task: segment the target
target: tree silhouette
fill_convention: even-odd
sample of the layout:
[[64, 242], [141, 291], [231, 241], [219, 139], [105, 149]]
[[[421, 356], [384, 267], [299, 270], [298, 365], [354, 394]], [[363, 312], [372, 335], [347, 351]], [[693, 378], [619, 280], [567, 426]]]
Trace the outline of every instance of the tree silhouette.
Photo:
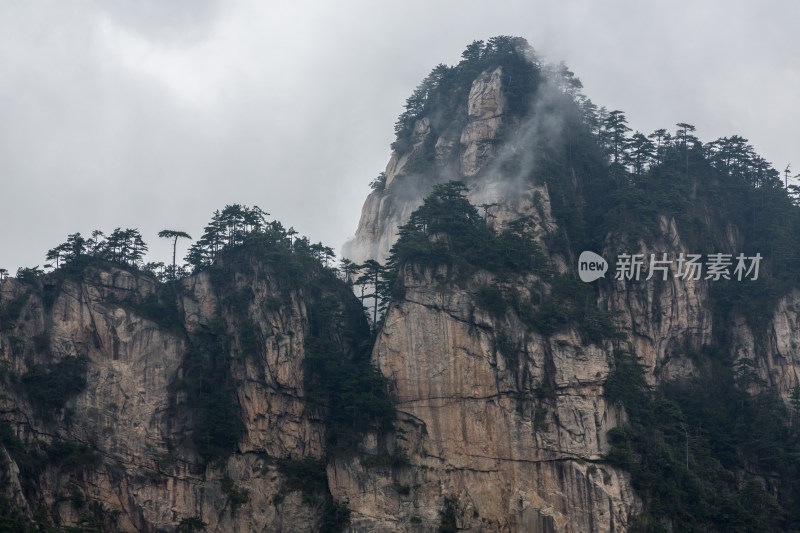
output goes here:
[[[359, 267], [363, 274], [357, 279], [356, 283], [363, 285], [371, 285], [374, 293], [365, 296], [374, 298], [373, 309], [373, 327], [377, 328], [377, 323], [378, 309], [383, 295], [383, 277], [385, 273], [385, 269], [380, 263], [370, 258]], [[362, 302], [364, 296], [362, 293]]]
[[292, 227], [290, 227], [286, 232], [286, 234], [289, 238], [289, 244], [291, 248], [294, 244], [294, 236], [300, 234]]
[[188, 233], [181, 231], [164, 229], [157, 234], [161, 238], [169, 238], [173, 239], [173, 256], [172, 267], [170, 273], [170, 278], [174, 280], [176, 277], [176, 252], [177, 240], [180, 238], [184, 238], [191, 239], [191, 237]]
[[631, 138], [628, 144], [630, 152], [626, 154], [626, 163], [632, 166], [635, 174], [641, 174], [644, 170], [646, 164], [653, 159], [656, 149], [652, 142], [640, 132], [636, 132]]
[[631, 130], [627, 125], [627, 120], [623, 111], [615, 110], [610, 112], [608, 116], [603, 123], [604, 129], [607, 133], [608, 144], [608, 149], [613, 158], [613, 163], [618, 163], [622, 155], [622, 151], [626, 145], [626, 133]]
[[384, 172], [381, 172], [370, 184], [370, 189], [378, 191], [382, 191], [385, 189], [386, 181], [386, 176]]
[[655, 158], [658, 163], [662, 162], [665, 140], [668, 141], [670, 137], [665, 128], [656, 129], [652, 134], [648, 135], [649, 139], [656, 139], [655, 150]]
[[91, 249], [92, 255], [96, 255], [100, 252], [103, 242], [99, 238], [105, 236], [103, 232], [99, 230], [93, 230], [91, 235], [92, 237], [91, 245]]
[[46, 260], [51, 261], [55, 261], [55, 268], [58, 269], [59, 268], [61, 259], [62, 259], [67, 251], [66, 242], [49, 250], [46, 255]]
[[676, 138], [680, 140], [684, 150], [685, 158], [685, 166], [686, 174], [688, 177], [689, 157], [688, 159], [689, 143], [690, 140], [698, 140], [689, 133], [695, 131], [695, 127], [689, 123], [676, 123], [679, 129], [676, 134]]
[[347, 258], [342, 258], [340, 261], [340, 271], [342, 275], [344, 280], [348, 285], [353, 286], [353, 278], [355, 274], [359, 271], [359, 265]]
[[68, 236], [67, 242], [65, 243], [68, 249], [69, 259], [74, 259], [84, 254], [86, 249], [86, 240], [82, 237], [80, 233], [76, 233]]
[[201, 518], [197, 516], [187, 518], [183, 518], [179, 524], [177, 531], [180, 533], [191, 533], [195, 531], [201, 531], [207, 527], [207, 525]]
[[496, 216], [489, 213], [489, 210], [494, 207], [498, 206], [498, 203], [482, 203], [479, 207], [483, 209], [483, 214], [484, 222], [488, 224], [488, 218], [496, 218]]

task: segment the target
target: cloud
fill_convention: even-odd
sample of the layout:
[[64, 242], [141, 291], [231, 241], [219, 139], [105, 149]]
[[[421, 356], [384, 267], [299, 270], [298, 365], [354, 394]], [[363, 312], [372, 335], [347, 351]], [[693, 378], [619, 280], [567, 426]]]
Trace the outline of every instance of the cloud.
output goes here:
[[395, 118], [412, 90], [437, 62], [455, 63], [466, 43], [500, 34], [522, 35], [551, 62], [563, 59], [584, 82], [586, 94], [598, 104], [625, 110], [632, 128], [647, 131], [685, 121], [695, 124], [702, 140], [737, 133], [749, 138], [758, 150], [781, 168], [796, 155], [800, 113], [795, 94], [800, 75], [793, 23], [800, 18], [800, 6], [786, 1], [766, 9], [750, 2], [652, 3], [574, 1], [562, 3], [508, 1], [496, 4], [410, 1], [401, 3], [212, 1], [140, 2], [85, 0], [69, 3], [34, 1], [0, 5], [0, 238], [0, 268], [41, 265], [45, 252], [74, 232], [138, 226], [157, 260], [171, 257], [170, 246], [155, 235], [166, 226], [199, 235], [213, 210], [234, 202], [258, 205], [315, 240], [337, 247], [354, 232], [370, 180], [386, 166]]
[[144, 39], [168, 46], [179, 44], [190, 44], [204, 41], [213, 30], [219, 19], [225, 16], [225, 3], [219, 0], [172, 0], [165, 2], [158, 0], [141, 0], [134, 2], [123, 0], [92, 0], [89, 9], [121, 30], [126, 30], [139, 35]]

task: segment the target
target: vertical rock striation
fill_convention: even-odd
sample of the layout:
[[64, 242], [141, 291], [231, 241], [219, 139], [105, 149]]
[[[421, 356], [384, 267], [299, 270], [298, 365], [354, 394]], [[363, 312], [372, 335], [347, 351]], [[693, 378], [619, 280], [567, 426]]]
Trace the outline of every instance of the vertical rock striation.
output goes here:
[[[247, 274], [237, 273], [227, 292], [218, 291], [207, 272], [185, 279], [178, 289], [174, 321], [170, 328], [149, 319], [138, 303], [165, 291], [151, 277], [116, 268], [88, 268], [77, 280], [66, 279], [58, 287], [45, 285], [33, 291], [12, 279], [3, 283], [0, 302], [5, 305], [29, 291], [29, 296], [14, 325], [0, 334], [0, 357], [8, 374], [22, 377], [37, 365], [47, 368], [69, 356], [86, 356], [86, 388], [68, 401], [64, 409], [43, 413], [31, 403], [23, 381], [6, 388], [1, 408], [19, 439], [41, 449], [66, 441], [84, 445], [94, 458], [87, 468], [49, 463], [40, 474], [19, 473], [12, 461], [11, 475], [19, 507], [31, 511], [41, 508], [50, 509], [55, 523], [68, 525], [77, 522], [81, 510], [70, 504], [71, 495], [80, 494], [87, 508], [104, 517], [106, 530], [143, 531], [173, 530], [181, 519], [198, 516], [209, 525], [209, 530], [240, 531], [293, 531], [315, 528], [321, 508], [304, 502], [300, 492], [288, 491], [273, 458], [323, 457], [324, 431], [320, 421], [308, 413], [304, 399], [304, 346], [309, 326], [308, 297], [302, 289], [284, 290], [266, 266], [255, 263]], [[186, 355], [194, 333], [221, 319], [231, 334], [231, 373], [237, 385], [234, 398], [241, 410], [245, 432], [228, 459], [206, 465], [198, 455], [190, 434], [197, 414], [179, 385], [186, 371]], [[237, 328], [243, 317], [248, 317], [260, 335], [257, 348], [248, 352]], [[253, 296], [244, 313], [234, 314], [225, 300], [233, 291], [249, 291]], [[246, 501], [236, 502], [235, 494], [247, 494]], [[50, 290], [52, 303], [41, 297]], [[281, 492], [280, 502], [272, 499]]]

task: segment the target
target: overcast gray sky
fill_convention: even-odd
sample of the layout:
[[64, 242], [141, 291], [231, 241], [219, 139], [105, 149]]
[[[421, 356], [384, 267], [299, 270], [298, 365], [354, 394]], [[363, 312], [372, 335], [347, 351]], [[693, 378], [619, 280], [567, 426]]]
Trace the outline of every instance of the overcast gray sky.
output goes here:
[[180, 229], [198, 238], [214, 210], [232, 202], [261, 206], [286, 225], [337, 249], [354, 233], [369, 183], [387, 163], [394, 122], [411, 90], [438, 63], [454, 64], [467, 43], [501, 34], [524, 36], [548, 61], [564, 60], [583, 81], [585, 93], [597, 104], [626, 111], [630, 126], [646, 133], [684, 121], [697, 125], [697, 134], [704, 142], [730, 133], [743, 135], [780, 170], [793, 161], [794, 174], [800, 172], [800, 38], [800, 2], [787, 1], [517, 1], [287, 2], [232, 0], [123, 0], [25, 1], [0, 1], [0, 269], [43, 264], [46, 250], [64, 241], [68, 233], [136, 226], [150, 246], [152, 260], [166, 260], [170, 245], [155, 236], [163, 228]]

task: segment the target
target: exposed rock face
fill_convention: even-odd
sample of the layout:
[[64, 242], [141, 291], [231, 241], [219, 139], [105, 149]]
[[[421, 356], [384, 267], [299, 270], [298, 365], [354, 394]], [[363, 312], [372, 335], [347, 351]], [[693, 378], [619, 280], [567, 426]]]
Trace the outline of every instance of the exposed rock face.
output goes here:
[[776, 390], [788, 402], [794, 388], [800, 384], [800, 311], [800, 292], [794, 290], [779, 300], [773, 318], [769, 322], [763, 333], [754, 332], [745, 317], [741, 316], [736, 319], [732, 349], [738, 358], [751, 359], [756, 365], [755, 369], [759, 377]]
[[[373, 361], [395, 386], [404, 439], [398, 442], [408, 450], [409, 467], [376, 469], [357, 460], [336, 462], [328, 467], [333, 495], [350, 500], [354, 527], [364, 531], [433, 530], [451, 501], [459, 528], [470, 531], [625, 531], [628, 517], [641, 509], [626, 474], [603, 463], [609, 429], [624, 422], [626, 416], [605, 400], [602, 387], [613, 365], [613, 344], [584, 345], [575, 329], [545, 337], [529, 330], [511, 313], [495, 319], [475, 304], [474, 292], [493, 280], [485, 273], [457, 284], [445, 282], [449, 273], [408, 267], [400, 273], [406, 296], [391, 306], [375, 346]], [[650, 272], [643, 270], [641, 281], [616, 281], [600, 298], [609, 308], [620, 312], [620, 325], [627, 330], [631, 348], [644, 363], [650, 383], [692, 376], [698, 371], [687, 354], [714, 341], [708, 281], [677, 279], [674, 262], [665, 282], [644, 281]], [[797, 349], [799, 345], [800, 295], [796, 290], [781, 299], [764, 333], [755, 334], [743, 316], [730, 326], [735, 357], [753, 359], [758, 375], [787, 399], [799, 381]], [[530, 213], [535, 221], [535, 235], [542, 237], [556, 230], [546, 187], [531, 187], [530, 201], [495, 188], [498, 220], [511, 220]], [[647, 243], [616, 243], [601, 252], [609, 261], [618, 252], [677, 255], [694, 252], [685, 246], [673, 219], [660, 218], [656, 237]], [[472, 192], [474, 201], [498, 185], [477, 181]], [[538, 281], [534, 275], [516, 280], [518, 294], [523, 294]], [[517, 347], [513, 356], [504, 356], [497, 346], [506, 341]], [[728, 232], [726, 244], [736, 249], [736, 236]], [[373, 454], [385, 449], [373, 442]], [[556, 266], [564, 259], [550, 255]]]
[[[471, 531], [626, 531], [628, 516], [641, 508], [625, 474], [603, 463], [609, 429], [625, 421], [625, 415], [604, 400], [603, 385], [613, 365], [613, 343], [584, 346], [576, 329], [545, 337], [527, 329], [512, 313], [499, 320], [477, 307], [471, 294], [492, 279], [479, 277], [459, 284], [447, 283], [447, 273], [408, 268], [400, 274], [406, 290], [405, 298], [390, 307], [373, 354], [373, 361], [395, 386], [404, 439], [397, 442], [408, 451], [409, 467], [375, 468], [356, 459], [329, 464], [329, 478], [333, 495], [350, 500], [354, 527], [364, 531], [434, 530], [447, 506], [453, 507], [458, 527]], [[619, 312], [619, 325], [628, 333], [630, 349], [644, 362], [650, 384], [694, 375], [697, 371], [687, 354], [714, 341], [708, 281], [676, 279], [675, 264], [664, 282], [617, 281], [601, 293], [600, 305]], [[485, 71], [473, 82], [468, 104], [468, 121], [456, 146], [451, 139], [439, 138], [435, 141], [437, 159], [457, 154], [457, 171], [446, 176], [464, 181], [470, 188], [468, 197], [474, 205], [498, 203], [490, 212], [493, 226], [530, 216], [534, 236], [558, 272], [571, 272], [570, 259], [547, 251], [548, 236], [558, 232], [547, 187], [527, 180], [498, 180], [496, 139], [505, 118], [501, 71]], [[759, 376], [779, 390], [786, 400], [800, 380], [796, 353], [800, 338], [795, 333], [800, 307], [800, 295], [792, 293], [781, 300], [765, 335], [754, 335], [743, 317], [732, 327], [735, 354], [755, 361]], [[402, 175], [383, 191], [373, 192], [366, 201], [350, 258], [384, 260], [400, 226], [422, 199], [398, 196]], [[675, 256], [690, 252], [672, 219], [660, 217], [656, 237], [645, 242], [619, 243], [609, 236], [608, 249], [594, 250], [610, 260], [619, 252]], [[498, 349], [500, 336], [519, 347], [515, 356], [507, 358]], [[519, 294], [525, 294], [537, 279], [516, 279]], [[736, 233], [727, 229], [724, 246], [736, 249]], [[395, 444], [371, 443], [373, 453], [384, 453]], [[417, 182], [436, 183], [439, 174]], [[395, 153], [389, 167], [399, 160]]]
[[498, 67], [491, 72], [487, 71], [481, 74], [473, 83], [469, 94], [468, 109], [469, 121], [461, 133], [460, 142], [463, 147], [461, 158], [461, 176], [466, 177], [474, 176], [482, 167], [492, 153], [491, 141], [497, 138], [500, 128], [505, 105], [505, 98], [502, 89], [502, 68]]
[[[428, 193], [432, 184], [453, 179], [469, 179], [483, 170], [495, 152], [493, 141], [498, 138], [506, 105], [502, 85], [502, 66], [484, 72], [473, 81], [464, 110], [468, 120], [459, 134], [445, 129], [438, 133], [433, 131], [429, 118], [423, 117], [415, 123], [412, 139], [412, 147], [402, 153], [393, 152], [385, 170], [386, 184], [384, 189], [374, 191], [367, 197], [355, 237], [344, 246], [343, 255], [357, 262], [372, 258], [384, 263], [397, 237], [397, 228], [406, 222]], [[408, 168], [411, 162], [426, 157], [426, 151], [432, 144], [436, 171], [421, 175]]]
[[[466, 289], [436, 289], [444, 273], [412, 269], [404, 271], [405, 299], [390, 309], [373, 354], [380, 369], [394, 383], [411, 465], [395, 474], [395, 478], [349, 464], [336, 463], [329, 471], [332, 492], [338, 497], [347, 497], [354, 512], [354, 527], [372, 531], [412, 531], [416, 521], [430, 528], [437, 526], [447, 498], [452, 498], [459, 528], [474, 531], [620, 531], [637, 504], [624, 474], [607, 466], [593, 466], [607, 450], [605, 433], [620, 422], [620, 413], [602, 398], [602, 385], [609, 372], [608, 354], [596, 345], [584, 346], [573, 330], [547, 338], [531, 333], [510, 314], [498, 321], [474, 305], [470, 290], [491, 280], [481, 275]], [[498, 348], [500, 335], [505, 335], [519, 348], [518, 354], [501, 354]], [[522, 279], [520, 291], [535, 280]]]
[[[101, 457], [98, 465], [74, 471], [58, 466], [47, 466], [32, 499], [23, 474], [4, 450], [11, 481], [5, 492], [27, 514], [46, 506], [59, 524], [75, 524], [81, 512], [70, 503], [75, 491], [106, 516], [106, 528], [128, 531], [171, 531], [182, 518], [198, 516], [217, 531], [299, 531], [316, 529], [320, 507], [307, 503], [299, 492], [285, 492], [285, 481], [269, 457], [325, 456], [321, 423], [305, 411], [302, 357], [308, 326], [308, 299], [302, 290], [284, 291], [267, 268], [254, 264], [251, 271], [235, 275], [226, 294], [221, 295], [207, 272], [184, 280], [177, 308], [188, 337], [145, 318], [129, 303], [160, 291], [153, 279], [118, 269], [87, 271], [82, 281], [65, 281], [50, 300], [37, 292], [28, 298], [15, 324], [1, 328], [0, 350], [9, 372], [21, 375], [35, 366], [73, 355], [87, 355], [89, 388], [69, 401], [69, 423], [62, 412], [42, 418], [21, 389], [11, 385], [2, 404], [3, 415], [26, 442], [66, 439], [86, 444]], [[409, 266], [401, 272], [405, 295], [391, 306], [373, 353], [374, 362], [395, 388], [400, 431], [385, 443], [370, 437], [363, 446], [374, 457], [401, 446], [408, 462], [376, 467], [366, 456], [330, 460], [327, 469], [329, 488], [335, 500], [347, 500], [352, 511], [352, 531], [434, 531], [448, 508], [460, 529], [471, 531], [625, 531], [629, 515], [640, 509], [626, 474], [603, 463], [609, 429], [625, 421], [625, 415], [602, 396], [613, 358], [611, 345], [584, 344], [575, 328], [544, 336], [530, 330], [511, 312], [497, 318], [476, 305], [473, 291], [494, 281], [491, 275], [479, 272], [460, 284], [442, 283], [448, 272]], [[247, 431], [225, 464], [202, 469], [189, 439], [193, 411], [181, 408], [181, 395], [170, 387], [183, 375], [188, 338], [223, 315], [231, 328], [236, 319], [223, 299], [245, 289], [254, 294], [246, 313], [264, 335], [259, 353], [236, 358], [231, 366]], [[647, 362], [652, 382], [693, 373], [691, 363], [677, 355], [681, 345], [707, 343], [711, 335], [706, 282], [683, 282], [672, 279], [656, 291], [619, 282], [605, 298], [619, 311], [638, 353]], [[759, 374], [787, 395], [797, 383], [795, 326], [800, 322], [800, 295], [793, 293], [782, 298], [765, 337], [754, 335], [743, 320], [734, 327], [737, 353], [756, 361]], [[660, 225], [663, 239], [649, 244], [649, 249], [686, 251], [673, 222], [664, 218]], [[554, 229], [546, 188], [539, 187], [534, 209], [543, 236]], [[0, 291], [5, 306], [23, 293], [24, 285], [9, 279]], [[539, 281], [533, 274], [512, 280], [521, 295]], [[230, 486], [249, 498], [232, 512]], [[516, 217], [515, 199], [497, 216]], [[37, 339], [45, 330], [50, 336], [45, 349]]]
[[[611, 307], [621, 311], [621, 317], [628, 332], [633, 350], [650, 371], [649, 377], [654, 381], [689, 376], [694, 372], [693, 364], [685, 356], [687, 348], [697, 350], [712, 341], [712, 317], [708, 304], [708, 282], [704, 280], [684, 280], [676, 275], [676, 263], [673, 263], [665, 281], [661, 272], [654, 272], [652, 281], [645, 280], [651, 273], [643, 270], [640, 281], [616, 280], [614, 292], [609, 295]], [[662, 216], [659, 220], [660, 238], [648, 244], [640, 242], [635, 245], [635, 249], [607, 250], [605, 256], [611, 261], [615, 253], [621, 252], [644, 254], [649, 264], [651, 253], [659, 260], [665, 252], [669, 258], [676, 258], [681, 253], [687, 254], [694, 252], [685, 247], [677, 230], [675, 221]], [[607, 277], [615, 276], [612, 271]]]
[[[235, 453], [222, 465], [203, 467], [189, 440], [193, 411], [181, 406], [180, 394], [171, 389], [183, 374], [187, 337], [159, 326], [124, 304], [111, 303], [143, 298], [156, 291], [154, 279], [118, 269], [87, 271], [83, 281], [64, 281], [50, 309], [38, 294], [30, 296], [12, 333], [0, 335], [0, 356], [11, 372], [21, 376], [35, 363], [46, 364], [69, 355], [87, 355], [87, 389], [68, 402], [69, 419], [57, 412], [51, 422], [38, 416], [19, 387], [10, 388], [1, 409], [23, 441], [63, 439], [86, 444], [101, 458], [99, 466], [73, 472], [61, 467], [49, 466], [39, 478], [35, 501], [27, 501], [16, 491], [21, 509], [50, 508], [57, 523], [74, 524], [80, 512], [67, 501], [76, 491], [106, 516], [106, 530], [143, 531], [172, 530], [180, 519], [197, 516], [210, 525], [208, 531], [293, 531], [314, 529], [320, 510], [303, 502], [299, 492], [289, 492], [277, 506], [271, 498], [282, 489], [282, 478], [268, 457], [322, 456], [323, 429], [304, 412], [302, 366], [308, 317], [303, 294], [295, 290], [277, 306], [266, 306], [282, 294], [268, 273], [257, 268], [248, 276], [237, 276], [236, 286], [253, 290], [255, 297], [248, 314], [265, 336], [259, 351], [239, 357], [231, 364], [246, 430]], [[188, 332], [205, 327], [226, 309], [206, 273], [185, 280], [178, 307]], [[10, 279], [2, 284], [2, 302], [6, 304], [23, 290], [20, 284]], [[223, 483], [227, 477], [235, 490], [248, 493], [248, 500], [233, 511], [229, 491]], [[49, 332], [49, 348], [34, 350], [32, 339], [41, 332]]]
[[[472, 293], [493, 280], [484, 274], [465, 284], [442, 284], [448, 273], [409, 269], [402, 273], [406, 298], [390, 308], [372, 357], [381, 370], [395, 384], [413, 474], [402, 473], [382, 476], [355, 463], [336, 464], [329, 474], [333, 493], [350, 500], [355, 524], [374, 531], [400, 529], [415, 519], [434, 527], [449, 497], [459, 502], [458, 526], [473, 531], [624, 531], [628, 516], [638, 510], [638, 503], [625, 474], [601, 462], [608, 450], [607, 430], [624, 422], [624, 415], [604, 400], [603, 385], [613, 364], [613, 345], [583, 345], [578, 331], [572, 330], [545, 337], [527, 329], [512, 313], [498, 321], [476, 306]], [[606, 298], [609, 307], [621, 311], [621, 326], [628, 330], [632, 347], [648, 368], [651, 382], [689, 375], [695, 370], [684, 354], [686, 346], [696, 349], [711, 341], [712, 327], [706, 281], [684, 281], [671, 274], [658, 288], [652, 283], [618, 281]], [[523, 193], [496, 180], [475, 181], [470, 194], [472, 202], [497, 203], [495, 224], [531, 215], [537, 240], [544, 245], [545, 236], [556, 231], [547, 187], [532, 185]], [[638, 242], [630, 253], [668, 252], [673, 257], [686, 250], [672, 220], [660, 220], [660, 237], [647, 245]], [[498, 349], [500, 335], [518, 347], [516, 355], [507, 358]], [[537, 281], [534, 276], [517, 280], [517, 294], [525, 294]], [[562, 257], [550, 256], [563, 273], [567, 268]], [[409, 487], [406, 495], [397, 488]], [[610, 249], [602, 253], [611, 260]]]
[[[269, 266], [253, 260], [230, 274], [223, 291], [211, 272], [186, 277], [175, 294], [174, 322], [152, 320], [142, 302], [163, 300], [166, 290], [149, 277], [118, 268], [90, 268], [73, 278], [45, 277], [27, 297], [14, 323], [0, 323], [1, 416], [24, 443], [41, 449], [67, 440], [87, 447], [70, 458], [77, 466], [46, 460], [34, 479], [15, 462], [8, 445], [0, 447], [1, 496], [29, 517], [44, 507], [59, 526], [76, 524], [85, 508], [103, 516], [105, 531], [174, 531], [182, 518], [197, 517], [208, 524], [207, 531], [313, 531], [320, 527], [324, 501], [309, 502], [277, 468], [275, 458], [325, 458], [328, 488], [334, 500], [347, 502], [352, 514], [349, 532], [435, 531], [448, 518], [461, 531], [568, 533], [627, 531], [630, 516], [642, 510], [627, 474], [605, 463], [609, 430], [625, 422], [626, 414], [603, 393], [619, 345], [609, 340], [586, 343], [575, 323], [549, 334], [538, 332], [510, 309], [492, 314], [477, 304], [476, 291], [501, 280], [482, 270], [455, 281], [447, 269], [405, 265], [398, 275], [403, 294], [390, 304], [371, 359], [392, 386], [398, 412], [396, 433], [366, 436], [359, 454], [328, 458], [323, 424], [307, 405], [303, 359], [310, 334], [314, 301], [308, 288], [287, 287]], [[478, 74], [463, 105], [465, 125], [447, 129], [427, 117], [416, 120], [407, 151], [393, 153], [386, 170], [386, 187], [368, 196], [356, 236], [345, 255], [358, 262], [371, 258], [385, 260], [398, 231], [434, 183], [457, 177], [467, 182], [472, 204], [498, 204], [484, 214], [495, 227], [527, 216], [535, 239], [557, 272], [570, 274], [570, 259], [547, 247], [559, 230], [548, 186], [521, 179], [497, 180], [498, 142], [510, 123], [501, 67]], [[697, 370], [686, 354], [713, 342], [708, 282], [676, 279], [674, 269], [664, 282], [615, 281], [599, 291], [598, 306], [619, 312], [619, 325], [627, 331], [630, 349], [644, 362], [650, 384], [693, 375]], [[229, 457], [205, 464], [191, 435], [199, 417], [180, 384], [191, 372], [189, 356], [202, 334], [215, 328], [229, 336], [229, 369], [245, 427]], [[735, 356], [752, 360], [759, 376], [787, 398], [800, 382], [800, 290], [783, 296], [765, 330], [754, 331], [745, 317], [737, 317], [727, 331]], [[70, 357], [87, 357], [87, 389], [70, 397], [64, 409], [44, 413], [25, 390], [22, 375]], [[610, 235], [601, 254], [610, 260], [615, 253], [690, 253], [673, 220], [662, 216], [649, 242], [618, 243]], [[528, 300], [545, 279], [531, 273], [502, 280], [508, 291]], [[0, 283], [0, 305], [7, 309], [30, 289], [13, 279]], [[342, 283], [330, 296], [342, 305], [360, 306]], [[412, 170], [419, 158], [432, 158], [435, 171], [421, 176]], [[736, 231], [726, 230], [727, 244], [736, 249]], [[257, 342], [244, 338], [245, 324]]]

